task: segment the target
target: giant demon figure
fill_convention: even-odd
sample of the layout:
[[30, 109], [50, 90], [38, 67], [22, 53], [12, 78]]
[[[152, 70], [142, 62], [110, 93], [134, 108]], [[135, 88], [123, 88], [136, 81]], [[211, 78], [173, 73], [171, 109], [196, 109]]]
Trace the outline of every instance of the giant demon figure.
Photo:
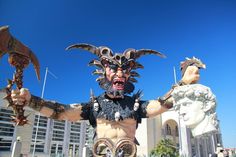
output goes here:
[[[104, 93], [96, 97], [95, 97], [91, 91], [91, 100], [86, 103], [65, 105], [54, 101], [48, 101], [35, 96], [31, 95], [27, 89], [23, 88], [12, 90], [10, 97], [15, 106], [19, 108], [26, 105], [48, 117], [60, 120], [68, 120], [74, 122], [81, 120], [89, 120], [90, 124], [95, 128], [96, 133], [93, 151], [93, 156], [115, 156], [119, 157], [130, 156], [136, 156], [136, 145], [138, 142], [135, 137], [135, 133], [137, 128], [138, 123], [140, 123], [142, 118], [146, 118], [153, 117], [166, 111], [172, 107], [173, 101], [171, 95], [173, 89], [176, 85], [172, 87], [170, 91], [164, 96], [156, 100], [149, 100], [147, 101], [141, 100], [141, 92], [138, 92], [132, 96], [128, 96], [133, 92], [134, 88], [133, 83], [137, 82], [135, 78], [140, 75], [134, 71], [139, 68], [144, 68], [141, 64], [137, 62], [137, 59], [146, 54], [153, 54], [164, 58], [164, 55], [156, 51], [147, 49], [136, 50], [134, 49], [126, 49], [123, 54], [117, 53], [113, 54], [112, 50], [107, 47], [97, 47], [87, 44], [76, 44], [68, 47], [67, 49], [72, 49], [77, 48], [85, 50], [97, 55], [98, 59], [92, 61], [88, 64], [98, 67], [93, 73], [99, 75], [97, 79], [98, 83], [105, 91]], [[199, 68], [204, 67], [200, 60], [193, 58], [182, 63], [182, 78], [176, 86], [195, 83], [199, 80]]]

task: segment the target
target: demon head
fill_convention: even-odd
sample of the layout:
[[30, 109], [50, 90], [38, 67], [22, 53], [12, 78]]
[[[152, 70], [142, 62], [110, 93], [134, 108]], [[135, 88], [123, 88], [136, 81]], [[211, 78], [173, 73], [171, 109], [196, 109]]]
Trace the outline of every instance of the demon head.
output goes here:
[[68, 47], [67, 50], [77, 48], [86, 50], [98, 56], [99, 58], [100, 59], [95, 59], [90, 62], [89, 65], [94, 65], [99, 68], [97, 69], [92, 73], [100, 76], [96, 79], [97, 80], [102, 89], [106, 90], [106, 93], [114, 98], [123, 98], [124, 94], [127, 93], [131, 93], [134, 89], [134, 85], [132, 84], [138, 81], [134, 78], [139, 76], [139, 75], [135, 70], [139, 68], [143, 68], [143, 66], [139, 63], [136, 60], [140, 57], [147, 54], [153, 54], [157, 55], [161, 57], [165, 57], [164, 55], [159, 52], [153, 50], [145, 49], [136, 50], [134, 49], [128, 49], [126, 50], [122, 53], [116, 53], [114, 54], [110, 48], [104, 46], [98, 47], [88, 44], [75, 44]]

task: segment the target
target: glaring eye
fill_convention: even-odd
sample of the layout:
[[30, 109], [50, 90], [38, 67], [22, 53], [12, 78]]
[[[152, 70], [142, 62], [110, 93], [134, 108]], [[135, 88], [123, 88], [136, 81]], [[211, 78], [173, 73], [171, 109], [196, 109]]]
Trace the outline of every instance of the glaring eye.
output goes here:
[[190, 103], [186, 102], [187, 103], [183, 103], [182, 106], [189, 107], [190, 105]]
[[123, 70], [126, 70], [130, 67], [128, 63], [127, 62], [123, 64], [122, 67]]
[[115, 71], [117, 71], [118, 67], [118, 66], [114, 64], [111, 64], [109, 65], [110, 69], [111, 69]]
[[109, 64], [110, 63], [106, 60], [104, 58], [101, 62], [103, 66], [105, 66]]
[[115, 70], [110, 68], [110, 72], [115, 73]]

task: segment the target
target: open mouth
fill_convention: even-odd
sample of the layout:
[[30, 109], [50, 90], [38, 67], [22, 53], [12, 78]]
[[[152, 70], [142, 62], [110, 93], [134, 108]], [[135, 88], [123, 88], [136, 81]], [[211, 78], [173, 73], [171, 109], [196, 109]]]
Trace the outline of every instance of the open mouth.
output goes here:
[[184, 113], [181, 115], [184, 121], [188, 121], [189, 120], [189, 116], [186, 115], [186, 113]]
[[114, 78], [112, 84], [113, 89], [120, 90], [124, 90], [125, 80], [125, 78]]
[[187, 116], [183, 116], [183, 120], [186, 121], [189, 119]]

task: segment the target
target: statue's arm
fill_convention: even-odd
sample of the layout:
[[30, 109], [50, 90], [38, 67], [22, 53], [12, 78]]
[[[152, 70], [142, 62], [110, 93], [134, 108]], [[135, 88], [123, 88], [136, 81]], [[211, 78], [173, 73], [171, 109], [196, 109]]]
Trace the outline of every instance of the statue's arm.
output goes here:
[[39, 112], [47, 117], [59, 120], [66, 120], [73, 121], [77, 121], [82, 119], [81, 115], [82, 111], [82, 107], [81, 104], [75, 104], [67, 105], [63, 104], [53, 101], [48, 101], [40, 98], [36, 96], [31, 95], [31, 98], [28, 106], [33, 109]]
[[197, 83], [199, 80], [199, 68], [196, 66], [188, 66], [181, 80], [176, 84], [172, 86], [172, 87], [164, 96], [160, 97], [156, 100], [150, 100], [146, 108], [146, 111], [147, 117], [153, 117], [164, 112], [173, 107], [173, 99], [171, 95], [175, 87], [184, 85]]

